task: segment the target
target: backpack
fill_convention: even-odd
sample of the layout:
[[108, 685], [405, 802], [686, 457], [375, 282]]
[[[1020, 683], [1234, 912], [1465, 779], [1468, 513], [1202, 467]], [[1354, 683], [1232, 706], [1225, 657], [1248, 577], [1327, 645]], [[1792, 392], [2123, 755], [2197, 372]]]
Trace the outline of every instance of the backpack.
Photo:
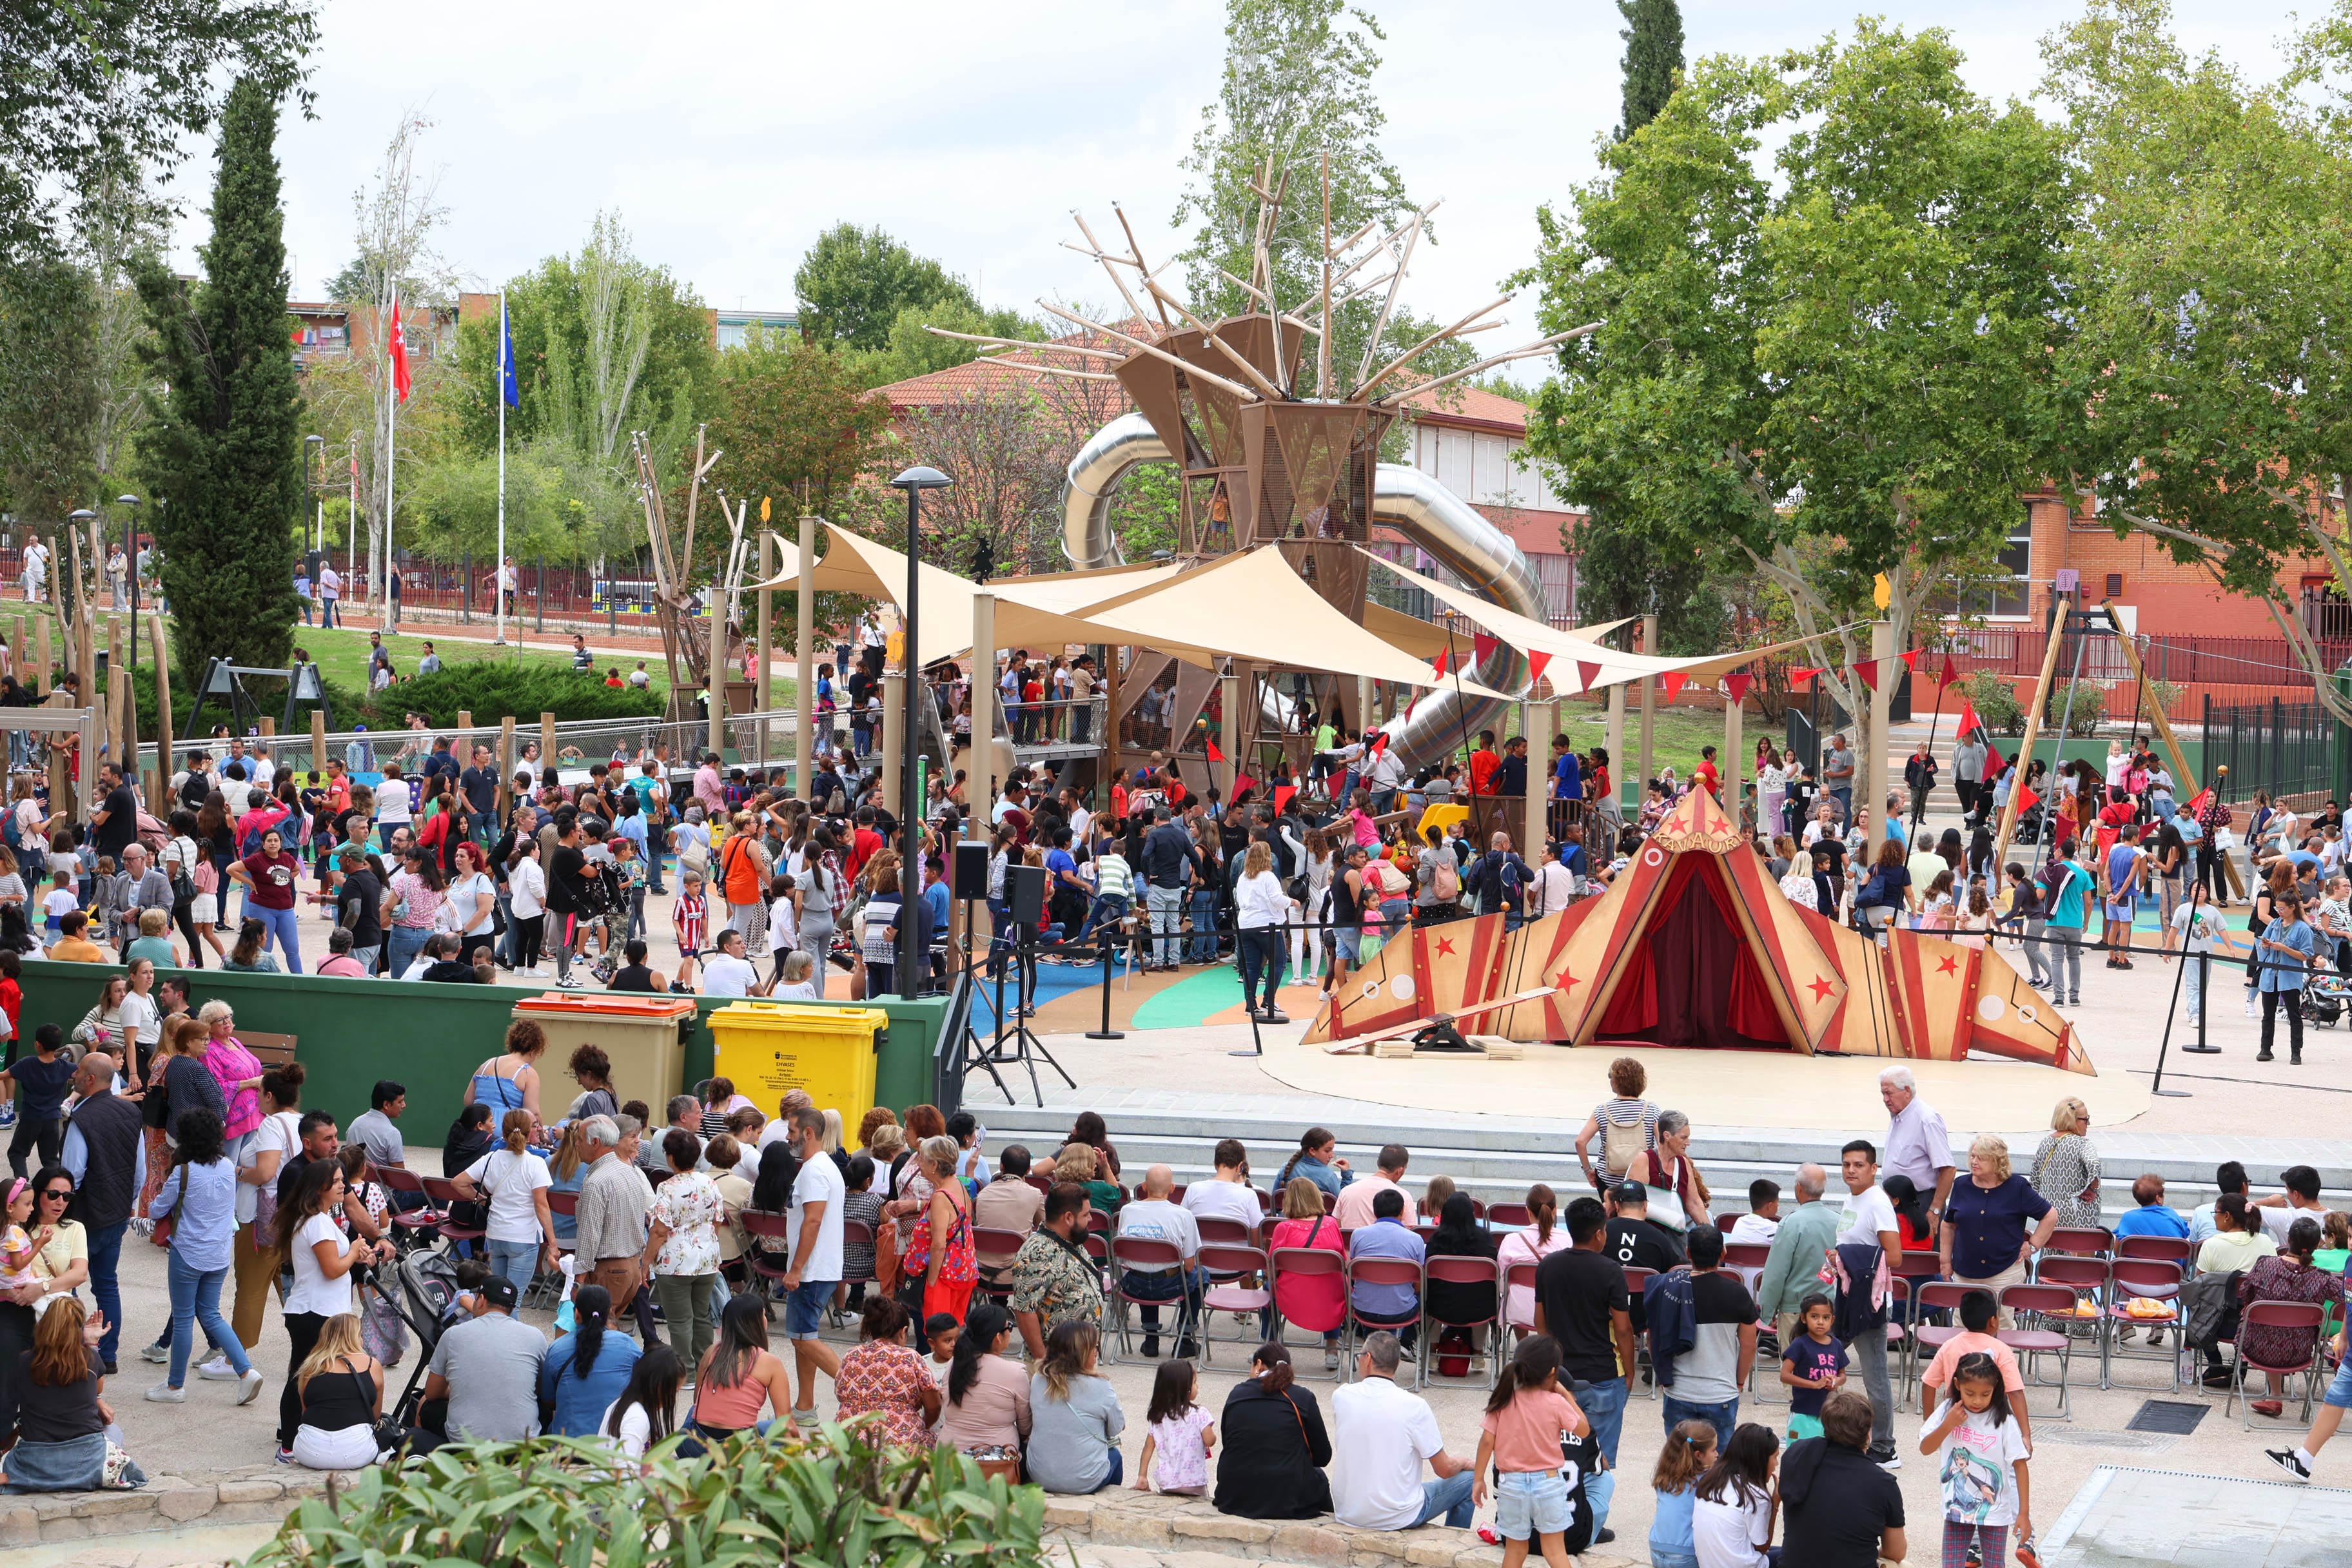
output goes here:
[[1461, 892], [1461, 880], [1456, 862], [1452, 855], [1442, 851], [1433, 857], [1432, 885], [1434, 896], [1441, 905], [1451, 905], [1458, 902]]

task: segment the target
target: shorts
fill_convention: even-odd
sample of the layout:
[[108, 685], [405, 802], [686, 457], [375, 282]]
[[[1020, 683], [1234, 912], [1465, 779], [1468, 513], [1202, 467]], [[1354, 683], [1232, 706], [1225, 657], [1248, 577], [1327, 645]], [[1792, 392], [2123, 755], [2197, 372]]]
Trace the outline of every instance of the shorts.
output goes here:
[[825, 1308], [831, 1302], [837, 1280], [804, 1280], [798, 1288], [791, 1291], [786, 1300], [785, 1321], [787, 1337], [793, 1341], [817, 1340]]
[[1786, 1436], [1790, 1442], [1811, 1437], [1819, 1437], [1824, 1435], [1822, 1422], [1818, 1415], [1806, 1415], [1792, 1412], [1790, 1416]]
[[2352, 1409], [2352, 1357], [2347, 1357], [2336, 1373], [2323, 1397], [2323, 1403], [2333, 1407]]
[[1335, 952], [1339, 961], [1352, 965], [1361, 963], [1360, 952], [1363, 931], [1361, 927], [1338, 928], [1332, 933]]
[[1500, 1472], [1496, 1480], [1496, 1530], [1505, 1539], [1525, 1541], [1545, 1534], [1564, 1534], [1572, 1521], [1568, 1488], [1558, 1471]]

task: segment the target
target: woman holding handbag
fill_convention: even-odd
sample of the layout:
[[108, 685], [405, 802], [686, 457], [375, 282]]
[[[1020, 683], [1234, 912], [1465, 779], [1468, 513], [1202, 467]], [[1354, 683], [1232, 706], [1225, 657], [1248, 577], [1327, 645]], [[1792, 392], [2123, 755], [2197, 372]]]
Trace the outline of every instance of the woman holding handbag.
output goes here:
[[898, 1296], [925, 1321], [941, 1312], [962, 1323], [978, 1275], [969, 1197], [954, 1172], [961, 1152], [955, 1140], [943, 1134], [923, 1140], [917, 1157], [924, 1163], [932, 1186], [921, 1223], [916, 1226], [904, 1267], [905, 1280]]
[[1689, 1118], [1683, 1112], [1668, 1110], [1658, 1116], [1656, 1145], [1633, 1162], [1628, 1175], [1650, 1188], [1650, 1220], [1679, 1234], [1692, 1224], [1708, 1224], [1710, 1192], [1687, 1152], [1693, 1136]]

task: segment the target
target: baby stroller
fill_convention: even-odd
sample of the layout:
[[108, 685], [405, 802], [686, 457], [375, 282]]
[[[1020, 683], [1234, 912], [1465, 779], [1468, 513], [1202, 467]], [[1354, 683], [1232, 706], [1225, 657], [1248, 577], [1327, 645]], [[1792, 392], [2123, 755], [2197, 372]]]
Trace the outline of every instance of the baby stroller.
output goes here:
[[387, 1365], [396, 1364], [406, 1352], [393, 1342], [404, 1331], [416, 1339], [416, 1359], [398, 1398], [386, 1406], [387, 1413], [404, 1426], [415, 1426], [415, 1404], [436, 1342], [458, 1295], [454, 1258], [446, 1253], [418, 1251], [368, 1268], [362, 1284], [362, 1336], [371, 1353]]
[[2348, 1005], [2352, 1005], [2352, 984], [2337, 974], [2315, 973], [2303, 991], [2302, 1007], [2305, 1018], [2317, 1026], [2333, 1027], [2344, 1019]]

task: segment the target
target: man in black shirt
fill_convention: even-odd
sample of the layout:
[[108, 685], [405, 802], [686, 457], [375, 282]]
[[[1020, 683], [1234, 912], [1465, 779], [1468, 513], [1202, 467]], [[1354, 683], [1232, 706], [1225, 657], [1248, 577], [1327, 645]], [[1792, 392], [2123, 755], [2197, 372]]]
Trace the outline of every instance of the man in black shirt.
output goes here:
[[1785, 1521], [1784, 1555], [1788, 1563], [1811, 1568], [1874, 1568], [1881, 1559], [1902, 1562], [1906, 1551], [1904, 1504], [1898, 1482], [1866, 1456], [1872, 1435], [1872, 1405], [1867, 1396], [1843, 1389], [1827, 1395], [1821, 1415], [1823, 1436], [1795, 1441], [1783, 1452], [1778, 1487]]
[[472, 964], [462, 962], [460, 938], [454, 932], [436, 932], [427, 942], [424, 952], [430, 961], [419, 977], [422, 981], [471, 984], [481, 983], [481, 975]]
[[[1663, 1273], [1686, 1261], [1680, 1238], [1647, 1218], [1648, 1188], [1642, 1183], [1626, 1180], [1610, 1189], [1605, 1197], [1608, 1212], [1606, 1252], [1621, 1265]], [[1640, 1290], [1632, 1292], [1631, 1319], [1636, 1335], [1647, 1331]]]
[[551, 917], [550, 940], [555, 950], [559, 987], [577, 990], [584, 984], [571, 973], [572, 951], [579, 918], [589, 909], [588, 879], [602, 872], [590, 863], [582, 846], [577, 814], [568, 806], [558, 810], [555, 819], [556, 843], [545, 867], [548, 886], [547, 909]]
[[124, 848], [137, 838], [138, 802], [119, 763], [110, 762], [103, 765], [100, 775], [104, 794], [102, 802], [90, 816], [91, 840], [95, 854], [114, 858], [119, 868]]
[[1592, 1510], [1595, 1545], [1614, 1539], [1605, 1526], [1615, 1481], [1615, 1461], [1628, 1391], [1625, 1371], [1634, 1364], [1635, 1352], [1626, 1280], [1622, 1266], [1605, 1251], [1607, 1215], [1599, 1199], [1580, 1196], [1570, 1204], [1565, 1218], [1572, 1246], [1541, 1260], [1536, 1275], [1535, 1331], [1551, 1334], [1560, 1344], [1564, 1373], [1576, 1382], [1574, 1396], [1589, 1421], [1610, 1466], [1587, 1485], [1587, 1498]]
[[336, 854], [341, 875], [335, 895], [336, 923], [352, 933], [352, 958], [371, 973], [374, 973], [384, 934], [381, 921], [385, 889], [362, 845], [348, 843]]
[[468, 831], [477, 842], [487, 843], [496, 835], [496, 807], [500, 776], [487, 747], [477, 745], [472, 750], [472, 764], [459, 775], [458, 782], [471, 816]]

